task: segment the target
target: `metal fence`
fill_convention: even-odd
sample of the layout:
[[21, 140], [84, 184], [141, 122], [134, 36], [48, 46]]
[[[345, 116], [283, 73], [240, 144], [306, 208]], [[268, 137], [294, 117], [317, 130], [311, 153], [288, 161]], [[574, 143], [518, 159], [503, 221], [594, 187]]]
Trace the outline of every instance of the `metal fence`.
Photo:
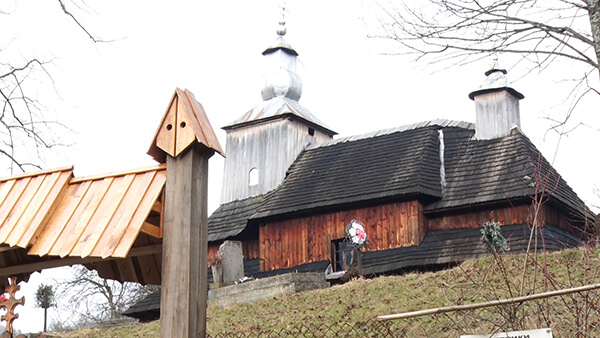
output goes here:
[[236, 338], [259, 337], [354, 337], [404, 337], [403, 326], [401, 323], [391, 322], [383, 322], [375, 319], [372, 319], [364, 322], [354, 323], [343, 322], [339, 323], [316, 325], [301, 323], [290, 328], [244, 332], [224, 332], [212, 335], [209, 333], [206, 337], [217, 338]]

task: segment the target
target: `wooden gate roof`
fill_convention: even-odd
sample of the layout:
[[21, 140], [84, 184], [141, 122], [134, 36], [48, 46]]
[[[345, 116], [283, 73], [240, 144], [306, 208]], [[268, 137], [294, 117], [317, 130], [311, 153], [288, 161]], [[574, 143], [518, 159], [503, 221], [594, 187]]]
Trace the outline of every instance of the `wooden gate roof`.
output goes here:
[[[24, 280], [29, 273], [43, 268], [80, 263], [96, 268], [107, 278], [146, 282], [160, 282], [160, 257], [153, 257], [151, 268], [140, 266], [140, 256], [159, 256], [162, 233], [162, 193], [166, 179], [166, 166], [162, 164], [153, 167], [93, 177], [74, 178], [72, 167], [62, 168], [15, 176], [0, 179], [0, 275], [21, 274]], [[108, 262], [117, 259], [118, 264]], [[152, 269], [154, 276], [147, 275]], [[58, 258], [69, 258], [60, 262]]]

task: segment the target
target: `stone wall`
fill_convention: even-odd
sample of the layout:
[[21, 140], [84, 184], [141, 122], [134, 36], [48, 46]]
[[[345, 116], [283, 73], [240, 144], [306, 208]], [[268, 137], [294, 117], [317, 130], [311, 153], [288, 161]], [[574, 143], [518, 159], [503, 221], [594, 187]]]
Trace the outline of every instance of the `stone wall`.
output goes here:
[[309, 290], [325, 288], [329, 287], [329, 283], [325, 279], [324, 273], [288, 273], [271, 277], [256, 280], [244, 283], [209, 290], [208, 299], [208, 306], [217, 306], [225, 308], [238, 303], [251, 303], [272, 298], [281, 294], [290, 294]]

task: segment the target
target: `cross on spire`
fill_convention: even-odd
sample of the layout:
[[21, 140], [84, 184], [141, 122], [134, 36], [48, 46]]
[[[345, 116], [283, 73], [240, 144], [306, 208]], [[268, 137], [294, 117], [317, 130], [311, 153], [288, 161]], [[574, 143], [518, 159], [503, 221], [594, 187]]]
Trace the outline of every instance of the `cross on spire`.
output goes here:
[[279, 23], [279, 26], [277, 30], [277, 34], [281, 37], [282, 37], [286, 34], [285, 19], [285, 12], [288, 11], [285, 6], [285, 0], [284, 1], [283, 6], [280, 6], [282, 19], [281, 20]]

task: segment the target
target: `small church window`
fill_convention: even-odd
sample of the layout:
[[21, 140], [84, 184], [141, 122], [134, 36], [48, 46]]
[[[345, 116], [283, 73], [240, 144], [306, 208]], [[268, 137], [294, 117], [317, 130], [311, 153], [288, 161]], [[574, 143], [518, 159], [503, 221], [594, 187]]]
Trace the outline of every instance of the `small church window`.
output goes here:
[[252, 168], [249, 173], [249, 186], [253, 186], [258, 185], [259, 173], [258, 169], [256, 168]]
[[308, 133], [310, 136], [314, 136], [315, 130], [313, 128], [309, 127], [308, 128]]

